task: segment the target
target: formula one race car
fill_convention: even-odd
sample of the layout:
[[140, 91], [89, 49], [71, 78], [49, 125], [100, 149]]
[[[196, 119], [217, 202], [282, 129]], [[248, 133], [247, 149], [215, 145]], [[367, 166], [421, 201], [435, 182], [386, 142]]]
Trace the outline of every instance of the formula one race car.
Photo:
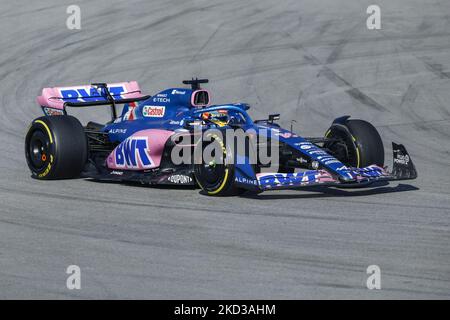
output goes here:
[[[414, 165], [404, 146], [393, 143], [393, 168], [390, 173], [384, 166], [384, 148], [379, 133], [370, 123], [345, 116], [335, 119], [323, 137], [305, 138], [280, 127], [276, 122], [279, 118], [279, 114], [274, 114], [263, 120], [252, 120], [247, 112], [249, 106], [243, 103], [233, 104], [211, 105], [209, 93], [199, 87], [208, 79], [193, 79], [182, 82], [191, 88], [169, 88], [153, 96], [143, 96], [136, 81], [110, 84], [100, 83], [84, 86], [45, 88], [37, 99], [45, 115], [32, 121], [26, 136], [25, 147], [26, 160], [34, 178], [43, 180], [82, 177], [106, 181], [132, 181], [147, 184], [197, 185], [208, 195], [235, 195], [247, 190], [255, 192], [317, 185], [340, 187], [363, 187], [379, 181], [414, 179], [417, 175]], [[105, 124], [90, 122], [84, 126], [74, 117], [67, 114], [67, 108], [109, 106], [111, 111], [111, 121]], [[244, 140], [231, 133], [244, 132]], [[116, 105], [124, 105], [119, 116]], [[210, 157], [206, 159], [207, 150]]]

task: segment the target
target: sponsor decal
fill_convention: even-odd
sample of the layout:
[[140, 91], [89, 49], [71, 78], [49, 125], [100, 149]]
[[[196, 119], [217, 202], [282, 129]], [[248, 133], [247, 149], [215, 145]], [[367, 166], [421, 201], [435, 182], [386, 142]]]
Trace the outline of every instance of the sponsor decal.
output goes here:
[[408, 165], [410, 159], [408, 155], [397, 154], [397, 155], [394, 159], [394, 163], [400, 164], [403, 165]]
[[264, 174], [259, 176], [258, 175], [258, 179], [262, 187], [273, 187], [303, 185], [318, 182], [319, 175], [317, 171], [305, 171], [307, 172], [291, 173]]
[[159, 96], [153, 98], [153, 102], [168, 103], [170, 102], [170, 99], [169, 98], [161, 97], [157, 97]]
[[148, 137], [130, 137], [118, 145], [115, 150], [115, 159], [117, 167], [130, 168], [146, 168], [151, 167], [152, 163], [148, 148]]
[[[72, 102], [84, 102], [101, 101], [105, 101], [106, 99], [103, 95], [102, 97], [100, 90], [98, 92], [96, 87], [84, 86], [82, 87], [77, 87], [60, 90], [61, 96], [64, 100], [69, 100]], [[121, 99], [121, 94], [125, 92], [124, 86], [118, 86], [116, 87], [108, 87], [108, 89], [111, 94], [115, 99]]]
[[168, 177], [168, 181], [175, 184], [187, 184], [192, 182], [192, 178], [190, 176], [186, 175], [176, 174], [178, 175], [172, 175]]
[[180, 125], [181, 124], [180, 121], [178, 121], [170, 120], [169, 124], [172, 125]]
[[275, 134], [286, 139], [290, 138], [292, 137], [292, 133], [288, 132], [285, 132], [281, 133], [277, 133]]
[[250, 179], [243, 177], [236, 177], [235, 180], [235, 182], [243, 184], [248, 184], [258, 186], [258, 181], [255, 179]]
[[143, 116], [146, 117], [157, 117], [159, 118], [164, 117], [165, 111], [165, 106], [144, 106], [143, 109]]
[[51, 116], [64, 115], [64, 111], [59, 109], [50, 108], [48, 107], [44, 107], [44, 112], [47, 116]]
[[[303, 141], [305, 142], [299, 142], [294, 144], [295, 146], [299, 146], [300, 149], [304, 150], [308, 150], [314, 147], [314, 146], [312, 143]], [[319, 149], [315, 148], [314, 148], [314, 152], [315, 150], [316, 152], [321, 151], [323, 151]], [[313, 151], [312, 149], [310, 152], [311, 154]]]
[[123, 120], [126, 121], [126, 120], [131, 121], [136, 119], [136, 107], [137, 107], [136, 103], [133, 102], [128, 105], [128, 110], [124, 116], [123, 115]]
[[119, 129], [111, 129], [107, 132], [110, 134], [125, 134], [127, 131], [127, 129], [121, 129], [117, 128]]
[[317, 156], [317, 160], [321, 160], [319, 161], [324, 162], [332, 160], [338, 160], [333, 157], [328, 155], [325, 156]]
[[[324, 151], [319, 149], [315, 150], [312, 150], [308, 152], [311, 155], [326, 155], [328, 154]], [[318, 156], [317, 158], [319, 158]]]
[[372, 166], [364, 168], [359, 168], [355, 170], [351, 170], [354, 175], [359, 175], [363, 177], [370, 177], [374, 178], [386, 175], [385, 171], [381, 168], [379, 167]]
[[334, 160], [330, 160], [324, 161], [325, 166], [326, 165], [329, 165], [335, 163], [339, 163], [341, 162], [335, 159]]
[[173, 89], [171, 93], [173, 95], [177, 94], [182, 95], [183, 95], [187, 92], [186, 91], [182, 91], [174, 89]]
[[117, 175], [122, 176], [123, 174], [123, 172], [121, 171], [117, 171], [115, 170], [109, 173], [112, 175]]

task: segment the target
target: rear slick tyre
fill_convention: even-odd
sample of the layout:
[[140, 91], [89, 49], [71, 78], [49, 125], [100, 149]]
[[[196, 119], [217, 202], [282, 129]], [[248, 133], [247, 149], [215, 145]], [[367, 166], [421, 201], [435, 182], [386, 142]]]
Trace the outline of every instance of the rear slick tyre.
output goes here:
[[42, 180], [75, 178], [79, 176], [83, 170], [87, 162], [88, 148], [87, 139], [83, 128], [81, 124], [74, 116], [62, 115], [60, 116], [46, 116], [35, 119], [30, 126], [25, 139], [25, 154], [28, 166], [34, 178]]

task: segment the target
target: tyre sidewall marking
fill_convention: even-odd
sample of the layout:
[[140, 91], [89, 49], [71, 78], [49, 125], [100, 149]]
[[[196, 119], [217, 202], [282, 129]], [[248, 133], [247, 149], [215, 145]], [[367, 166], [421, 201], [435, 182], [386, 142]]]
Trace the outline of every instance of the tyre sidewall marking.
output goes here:
[[46, 123], [44, 121], [40, 120], [35, 120], [34, 123], [44, 128], [47, 133], [50, 140], [50, 159], [45, 169], [39, 173], [35, 172], [32, 173], [37, 176], [39, 178], [43, 178], [47, 176], [51, 171], [52, 168], [54, 164], [54, 160], [53, 153], [55, 153], [55, 146], [53, 137], [50, 129]]

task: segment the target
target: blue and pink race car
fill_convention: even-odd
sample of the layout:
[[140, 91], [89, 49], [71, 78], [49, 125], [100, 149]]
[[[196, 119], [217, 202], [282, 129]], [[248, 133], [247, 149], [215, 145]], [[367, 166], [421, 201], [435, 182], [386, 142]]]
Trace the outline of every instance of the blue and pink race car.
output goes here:
[[[289, 130], [280, 127], [276, 122], [279, 118], [279, 114], [273, 114], [262, 120], [253, 120], [247, 113], [249, 106], [243, 103], [211, 105], [209, 92], [201, 88], [201, 84], [208, 83], [208, 79], [193, 79], [182, 82], [190, 87], [166, 89], [152, 96], [143, 95], [136, 81], [109, 84], [99, 83], [83, 86], [44, 88], [37, 100], [45, 115], [32, 121], [26, 136], [25, 147], [26, 159], [33, 177], [40, 180], [82, 177], [106, 181], [123, 181], [147, 184], [198, 185], [206, 195], [236, 195], [246, 191], [259, 192], [269, 190], [303, 187], [317, 185], [333, 187], [364, 187], [380, 181], [414, 179], [418, 176], [414, 165], [404, 146], [393, 143], [393, 168], [389, 173], [384, 165], [384, 148], [379, 133], [370, 123], [345, 116], [335, 119], [323, 137], [302, 137]], [[104, 124], [89, 122], [84, 126], [74, 117], [66, 112], [72, 108], [93, 107], [108, 106], [111, 113], [111, 121]]]

